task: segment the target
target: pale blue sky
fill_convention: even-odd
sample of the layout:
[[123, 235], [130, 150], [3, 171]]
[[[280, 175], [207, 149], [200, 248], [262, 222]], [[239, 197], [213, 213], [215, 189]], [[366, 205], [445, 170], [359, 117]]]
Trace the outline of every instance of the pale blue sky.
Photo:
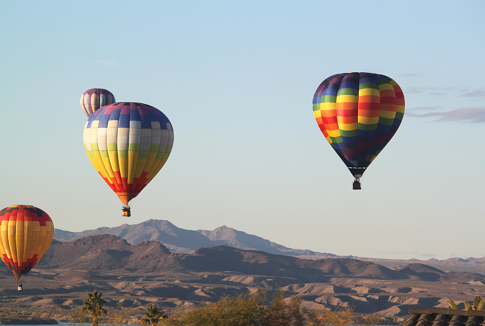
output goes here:
[[[66, 1], [0, 1], [0, 98], [2, 153], [0, 164], [0, 206], [30, 203], [45, 210], [53, 218], [56, 228], [73, 231], [138, 223], [148, 219], [166, 219], [184, 229], [210, 229], [226, 225], [290, 247], [346, 255], [391, 258], [435, 258], [485, 256], [485, 250], [480, 244], [485, 227], [483, 206], [485, 178], [482, 167], [485, 160], [485, 64], [485, 1]], [[82, 135], [86, 118], [78, 102], [83, 91], [95, 87], [110, 89], [118, 101], [137, 101], [153, 105], [165, 113], [174, 125], [175, 144], [168, 162], [151, 184], [132, 202], [132, 218], [121, 218], [121, 203], [91, 165], [84, 150]], [[321, 81], [332, 74], [353, 71], [375, 72], [391, 77], [403, 88], [407, 110], [397, 134], [365, 174], [361, 192], [351, 190], [352, 176], [323, 137], [312, 115], [312, 96]]]

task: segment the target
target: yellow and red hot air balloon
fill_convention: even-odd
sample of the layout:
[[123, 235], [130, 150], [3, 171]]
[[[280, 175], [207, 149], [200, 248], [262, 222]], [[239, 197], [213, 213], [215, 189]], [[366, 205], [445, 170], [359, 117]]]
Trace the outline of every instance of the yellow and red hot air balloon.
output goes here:
[[85, 148], [92, 163], [98, 172], [119, 198], [123, 204], [123, 216], [131, 216], [129, 202], [138, 195], [163, 167], [171, 152], [174, 138], [172, 126], [168, 118], [159, 110], [149, 105], [138, 103], [127, 103], [123, 102], [105, 106], [92, 114], [86, 123], [83, 136]]
[[49, 215], [42, 210], [36, 207], [28, 205], [14, 205], [0, 210], [0, 256], [4, 262], [14, 274], [19, 284], [19, 290], [22, 290], [20, 279], [21, 275], [27, 274], [38, 262], [47, 251], [52, 241], [54, 234], [54, 225]]

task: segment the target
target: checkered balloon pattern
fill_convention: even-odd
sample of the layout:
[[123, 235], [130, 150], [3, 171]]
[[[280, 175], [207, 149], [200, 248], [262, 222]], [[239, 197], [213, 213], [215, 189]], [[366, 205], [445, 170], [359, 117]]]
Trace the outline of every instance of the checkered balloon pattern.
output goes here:
[[2, 259], [18, 280], [22, 274], [27, 274], [37, 263], [47, 251], [52, 241], [54, 234], [54, 225], [49, 215], [42, 210], [33, 206], [27, 205], [15, 205], [0, 210], [0, 256]]
[[317, 89], [313, 99], [313, 111], [317, 122], [323, 134], [354, 176], [360, 177], [371, 163], [391, 139], [399, 127], [403, 118], [405, 105], [404, 95], [398, 84], [388, 77], [380, 74], [352, 72], [333, 75], [323, 81]]
[[107, 90], [98, 88], [94, 88], [88, 90], [81, 95], [80, 103], [85, 113], [88, 117], [97, 110], [102, 107], [110, 104], [115, 103], [115, 98], [113, 94]]
[[123, 204], [127, 205], [130, 200], [137, 196], [162, 168], [167, 160], [172, 149], [174, 138], [172, 126], [168, 118], [159, 110], [149, 105], [138, 103], [115, 103], [104, 107], [92, 114], [86, 123], [83, 136], [85, 148], [92, 164], [105, 181], [118, 196]]

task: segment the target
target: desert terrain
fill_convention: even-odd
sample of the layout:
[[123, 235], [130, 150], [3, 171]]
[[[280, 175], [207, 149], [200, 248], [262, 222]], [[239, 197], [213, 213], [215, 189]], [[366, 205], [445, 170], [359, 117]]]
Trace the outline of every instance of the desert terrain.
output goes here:
[[70, 314], [80, 307], [87, 293], [96, 290], [101, 291], [109, 302], [108, 309], [117, 309], [117, 303], [140, 311], [152, 304], [157, 304], [169, 314], [176, 309], [190, 309], [202, 302], [213, 302], [224, 296], [254, 291], [259, 287], [270, 289], [281, 288], [288, 295], [300, 295], [305, 306], [311, 309], [353, 307], [356, 313], [374, 313], [393, 318], [398, 323], [408, 314], [409, 308], [447, 307], [446, 298], [461, 302], [485, 293], [485, 276], [478, 273], [445, 271], [420, 263], [413, 262], [402, 267], [391, 268], [373, 262], [344, 257], [335, 257], [319, 259], [303, 259], [288, 255], [278, 255], [256, 250], [244, 250], [224, 245], [200, 248], [190, 253], [171, 252], [166, 246], [157, 240], [140, 242], [134, 245], [115, 235], [104, 234], [89, 236], [65, 242], [54, 240], [49, 250], [38, 265], [27, 275], [23, 277], [24, 291], [17, 292], [13, 275], [4, 264], [0, 268], [0, 294], [3, 308], [29, 309], [44, 312], [44, 318], [53, 318], [60, 322], [69, 320]]

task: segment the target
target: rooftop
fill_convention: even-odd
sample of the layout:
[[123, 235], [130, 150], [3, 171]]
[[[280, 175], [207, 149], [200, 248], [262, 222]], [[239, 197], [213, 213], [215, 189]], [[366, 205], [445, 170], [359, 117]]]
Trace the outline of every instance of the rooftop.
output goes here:
[[485, 311], [465, 310], [443, 309], [434, 308], [426, 309], [418, 309], [410, 308], [410, 315], [404, 322], [403, 326], [477, 326], [485, 326]]

